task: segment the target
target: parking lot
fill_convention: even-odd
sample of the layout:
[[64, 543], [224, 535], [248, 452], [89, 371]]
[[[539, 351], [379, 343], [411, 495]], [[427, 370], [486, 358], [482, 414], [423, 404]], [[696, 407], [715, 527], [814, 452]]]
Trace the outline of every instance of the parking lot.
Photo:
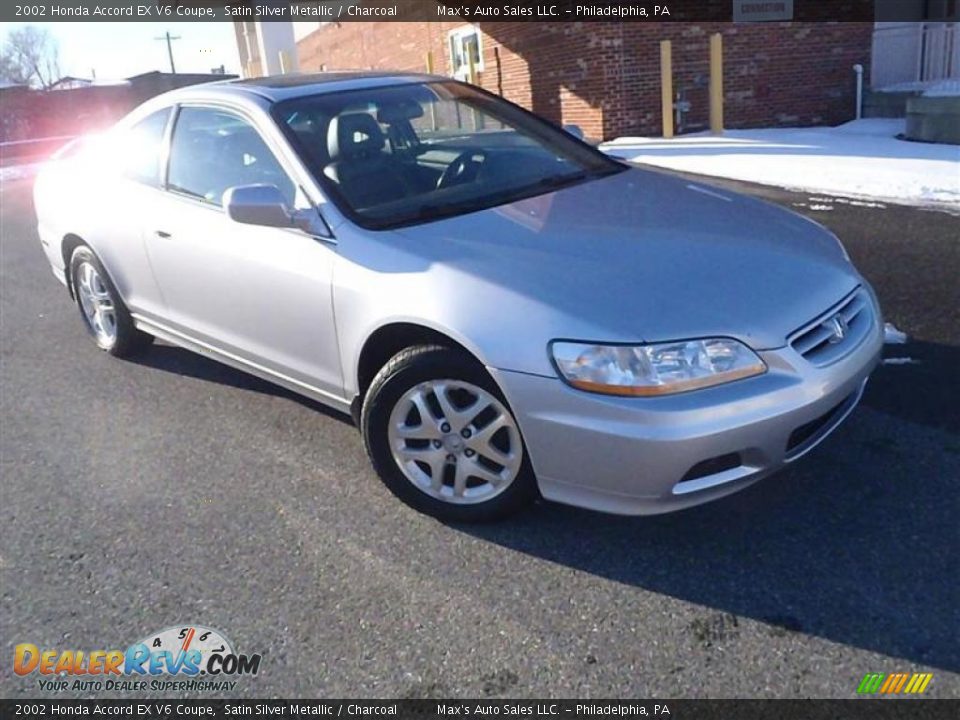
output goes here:
[[861, 406], [835, 434], [802, 462], [732, 498], [665, 517], [621, 518], [546, 504], [499, 526], [448, 526], [414, 513], [392, 497], [371, 471], [358, 434], [347, 418], [197, 355], [161, 343], [132, 363], [115, 360], [94, 348], [63, 288], [51, 276], [35, 233], [28, 180], [7, 183], [0, 191], [0, 323], [2, 327], [0, 558], [1, 695], [9, 698], [42, 697], [35, 680], [12, 673], [13, 647], [23, 641], [58, 649], [122, 648], [154, 631], [186, 622], [222, 630], [240, 652], [264, 655], [258, 676], [239, 678], [233, 695], [255, 697], [323, 696], [852, 697], [865, 672], [934, 672], [927, 696], [960, 697], [960, 660], [957, 581], [960, 439], [960, 217], [907, 207], [866, 207], [725, 182], [806, 213], [834, 229], [878, 292], [887, 318], [911, 337], [909, 344], [887, 346], [887, 357], [910, 358], [877, 369]]

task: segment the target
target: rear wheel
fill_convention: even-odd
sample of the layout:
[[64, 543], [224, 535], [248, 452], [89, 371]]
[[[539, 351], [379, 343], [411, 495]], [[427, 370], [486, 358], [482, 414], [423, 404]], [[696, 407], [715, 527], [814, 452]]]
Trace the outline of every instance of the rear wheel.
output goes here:
[[153, 337], [136, 329], [130, 314], [97, 257], [89, 247], [82, 245], [74, 250], [70, 263], [70, 275], [75, 297], [83, 322], [99, 348], [117, 357], [127, 356], [143, 349], [152, 342]]
[[486, 521], [500, 519], [522, 508], [535, 497], [535, 483], [518, 425], [500, 392], [482, 366], [460, 352], [441, 346], [421, 346], [406, 349], [394, 357], [375, 377], [367, 393], [360, 418], [367, 450], [379, 475], [392, 492], [414, 508], [444, 520], [461, 521]]

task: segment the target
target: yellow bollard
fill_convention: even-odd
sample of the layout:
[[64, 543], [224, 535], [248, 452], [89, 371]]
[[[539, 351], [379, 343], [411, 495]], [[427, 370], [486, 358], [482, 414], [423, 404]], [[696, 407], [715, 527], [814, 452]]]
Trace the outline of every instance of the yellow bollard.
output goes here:
[[710, 129], [715, 134], [722, 134], [724, 129], [723, 96], [723, 43], [721, 33], [716, 33], [710, 37]]
[[[428, 50], [426, 54], [426, 69], [428, 74], [434, 74], [434, 56], [432, 50]], [[436, 131], [438, 128], [435, 103], [430, 103], [429, 106], [431, 125], [432, 130]]]
[[671, 40], [662, 40], [660, 44], [661, 88], [662, 121], [663, 137], [667, 139], [674, 137], [673, 100], [672, 55]]
[[[468, 58], [469, 62], [468, 73], [469, 73], [468, 80], [469, 84], [478, 85], [478, 76], [475, 63], [472, 52], [468, 51]], [[482, 116], [475, 107], [471, 111], [474, 131], [482, 130], [483, 124]]]

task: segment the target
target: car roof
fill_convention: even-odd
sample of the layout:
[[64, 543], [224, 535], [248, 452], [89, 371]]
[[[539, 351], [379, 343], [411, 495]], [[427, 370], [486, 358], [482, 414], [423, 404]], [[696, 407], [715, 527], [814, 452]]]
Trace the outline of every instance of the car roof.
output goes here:
[[170, 94], [171, 100], [174, 95], [179, 99], [188, 99], [197, 97], [254, 95], [273, 103], [297, 97], [350, 90], [422, 82], [451, 81], [449, 77], [415, 73], [362, 71], [333, 71], [318, 73], [296, 73], [255, 78], [229, 80], [185, 87]]

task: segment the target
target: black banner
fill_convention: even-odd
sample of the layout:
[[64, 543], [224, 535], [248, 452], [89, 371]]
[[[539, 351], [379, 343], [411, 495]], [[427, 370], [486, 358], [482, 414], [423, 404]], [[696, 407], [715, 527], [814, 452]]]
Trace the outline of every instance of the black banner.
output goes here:
[[960, 715], [960, 700], [904, 699], [806, 700], [525, 700], [342, 700], [103, 700], [38, 699], [18, 701], [0, 700], [0, 718], [98, 717], [179, 718], [275, 717], [282, 718], [407, 718], [523, 717], [544, 720], [567, 717], [586, 718], [670, 718], [674, 720], [727, 720], [893, 720], [897, 719], [942, 720]]
[[334, 22], [405, 21], [441, 21], [480, 22], [489, 21], [534, 22], [689, 22], [693, 21], [738, 22], [860, 22], [913, 20], [911, 3], [885, 3], [879, 17], [875, 0], [557, 0], [531, 3], [524, 0], [307, 0], [299, 2], [290, 0], [64, 0], [27, 2], [0, 5], [0, 20], [28, 22], [177, 21], [258, 21], [275, 22], [298, 21]]

